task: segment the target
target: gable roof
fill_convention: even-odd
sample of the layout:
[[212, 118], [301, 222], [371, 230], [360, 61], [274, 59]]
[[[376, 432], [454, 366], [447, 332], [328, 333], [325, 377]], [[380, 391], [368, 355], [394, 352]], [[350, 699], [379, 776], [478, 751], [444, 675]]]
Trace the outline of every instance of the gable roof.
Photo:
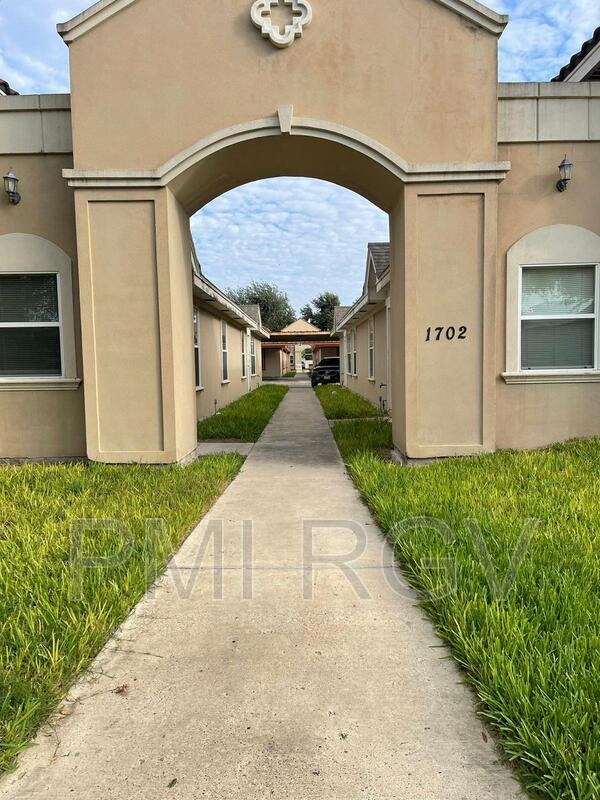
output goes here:
[[573, 55], [569, 63], [562, 68], [557, 76], [552, 79], [553, 82], [567, 82], [600, 81], [600, 25], [595, 31], [592, 37], [584, 43], [579, 51]]
[[334, 310], [334, 331], [337, 330], [338, 325], [351, 309], [351, 306], [337, 306]]
[[0, 95], [9, 96], [15, 96], [19, 94], [19, 93], [12, 89], [9, 84], [5, 81], [0, 78]]
[[311, 333], [320, 331], [320, 329], [304, 319], [300, 318], [289, 325], [283, 328], [281, 332], [300, 333], [304, 332]]
[[253, 304], [249, 305], [245, 304], [241, 304], [240, 307], [248, 316], [256, 322], [259, 327], [261, 327], [262, 323], [260, 307], [258, 304]]
[[374, 267], [377, 278], [379, 278], [390, 266], [390, 246], [389, 241], [385, 243], [368, 243], [368, 251], [370, 260]]
[[[74, 17], [70, 20], [57, 25], [57, 30], [65, 42], [68, 44], [109, 18], [138, 0], [99, 0], [95, 4]], [[509, 20], [508, 16], [499, 14], [490, 9], [476, 0], [433, 0], [449, 9], [496, 36], [501, 35]]]

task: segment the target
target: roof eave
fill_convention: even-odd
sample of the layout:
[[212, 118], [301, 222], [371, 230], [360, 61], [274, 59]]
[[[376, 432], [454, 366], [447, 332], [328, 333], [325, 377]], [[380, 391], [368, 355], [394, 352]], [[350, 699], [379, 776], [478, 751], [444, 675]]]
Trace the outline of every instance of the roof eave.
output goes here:
[[[135, 0], [100, 0], [93, 5], [68, 21], [57, 24], [57, 30], [59, 34], [68, 45], [72, 42], [123, 9], [137, 1]], [[500, 36], [504, 30], [509, 20], [508, 16], [498, 14], [475, 0], [434, 0], [496, 36]]]

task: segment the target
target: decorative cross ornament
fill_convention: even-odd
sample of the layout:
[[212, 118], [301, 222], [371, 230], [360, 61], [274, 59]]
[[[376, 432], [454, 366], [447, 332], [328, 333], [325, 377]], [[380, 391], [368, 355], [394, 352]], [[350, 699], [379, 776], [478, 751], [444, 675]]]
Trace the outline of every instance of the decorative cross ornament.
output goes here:
[[263, 37], [269, 38], [273, 45], [279, 48], [289, 47], [296, 39], [303, 36], [303, 28], [311, 23], [312, 17], [312, 10], [309, 0], [284, 0], [285, 5], [291, 6], [293, 15], [292, 23], [286, 25], [283, 34], [277, 25], [273, 24], [271, 13], [273, 7], [279, 5], [279, 0], [254, 0], [251, 11], [251, 19], [255, 26], [260, 29]]

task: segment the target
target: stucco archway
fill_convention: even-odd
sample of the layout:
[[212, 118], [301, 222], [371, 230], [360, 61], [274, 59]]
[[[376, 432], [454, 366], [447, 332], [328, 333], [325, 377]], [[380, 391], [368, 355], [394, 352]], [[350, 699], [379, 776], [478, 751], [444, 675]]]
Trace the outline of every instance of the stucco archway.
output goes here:
[[[396, 0], [384, 0], [363, 24], [363, 0], [344, 0], [344, 27], [340, 27], [337, 0], [322, 4], [304, 41], [277, 52], [257, 34], [245, 3], [235, 0], [203, 5], [174, 0], [106, 0], [60, 29], [72, 49], [74, 168], [64, 173], [75, 190], [82, 313], [88, 455], [102, 461], [177, 461], [195, 448], [195, 423], [191, 336], [190, 215], [223, 192], [252, 180], [284, 175], [313, 177], [331, 181], [357, 192], [390, 214], [392, 383], [395, 444], [412, 457], [477, 453], [494, 447], [494, 299], [497, 185], [509, 168], [496, 160], [496, 39], [504, 20], [469, 0], [406, 0], [401, 15]], [[423, 346], [428, 325], [464, 325], [470, 332], [460, 348], [444, 342]], [[418, 70], [418, 52], [431, 53], [432, 70]], [[448, 60], [453, 66], [452, 82], [439, 81]], [[110, 64], [103, 57], [107, 35], [112, 38]], [[151, 72], [146, 55], [155, 54]]]

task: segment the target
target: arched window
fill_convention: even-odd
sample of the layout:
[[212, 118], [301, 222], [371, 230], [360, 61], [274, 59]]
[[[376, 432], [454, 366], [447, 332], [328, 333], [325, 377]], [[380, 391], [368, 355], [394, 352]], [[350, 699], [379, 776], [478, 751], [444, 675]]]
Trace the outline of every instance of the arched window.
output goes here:
[[507, 257], [507, 303], [506, 372], [503, 376], [507, 383], [539, 383], [600, 381], [600, 237], [587, 229], [571, 225], [553, 225], [536, 230], [519, 240], [509, 251]]
[[75, 388], [78, 384], [74, 333], [71, 259], [60, 248], [48, 240], [30, 234], [14, 233], [0, 236], [0, 389]]

